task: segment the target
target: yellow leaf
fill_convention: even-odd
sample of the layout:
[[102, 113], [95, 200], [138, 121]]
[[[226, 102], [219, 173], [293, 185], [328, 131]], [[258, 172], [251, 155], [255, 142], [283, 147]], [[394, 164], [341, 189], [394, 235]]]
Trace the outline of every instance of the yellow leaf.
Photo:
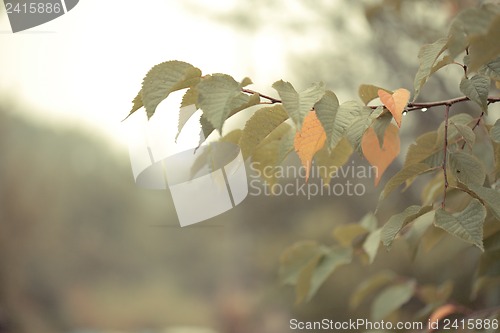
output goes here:
[[390, 111], [399, 127], [401, 127], [402, 114], [405, 108], [408, 103], [410, 96], [410, 92], [405, 89], [401, 88], [396, 90], [391, 94], [381, 89], [378, 90], [378, 95], [381, 101], [389, 111]]
[[304, 121], [301, 130], [296, 133], [294, 141], [294, 147], [302, 163], [306, 170], [306, 182], [307, 182], [310, 172], [313, 156], [324, 146], [326, 139], [326, 134], [321, 124], [314, 111], [310, 111], [304, 119]]
[[400, 141], [398, 133], [399, 131], [395, 125], [391, 124], [387, 127], [384, 136], [384, 142], [381, 149], [377, 135], [372, 127], [368, 128], [362, 139], [362, 150], [364, 155], [370, 164], [376, 168], [376, 173], [375, 186], [377, 186], [383, 174], [387, 168], [398, 155], [400, 151]]

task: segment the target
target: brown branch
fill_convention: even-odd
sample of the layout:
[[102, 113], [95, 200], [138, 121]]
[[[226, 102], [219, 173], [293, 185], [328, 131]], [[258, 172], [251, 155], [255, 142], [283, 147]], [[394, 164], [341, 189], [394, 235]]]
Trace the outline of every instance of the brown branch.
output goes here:
[[[425, 109], [427, 109], [439, 106], [451, 106], [458, 103], [465, 102], [470, 100], [467, 96], [462, 96], [451, 99], [439, 101], [431, 102], [412, 102], [408, 103], [405, 112], [415, 111]], [[268, 100], [270, 102], [262, 102], [259, 104], [273, 104], [282, 103], [282, 100], [248, 89], [242, 89], [242, 92], [249, 94], [257, 94], [261, 98]], [[487, 97], [488, 105], [495, 103], [500, 102], [500, 97]], [[368, 106], [373, 110], [384, 105], [378, 105], [374, 106]], [[484, 113], [484, 111], [480, 117], [477, 124], [472, 128], [474, 130], [479, 124], [480, 120]]]
[[[458, 103], [467, 101], [471, 100], [468, 97], [464, 96], [460, 97], [459, 97], [447, 100], [433, 102], [419, 103], [408, 103], [406, 111], [408, 112], [411, 111], [420, 110], [424, 108], [428, 109], [433, 107], [440, 106], [452, 105]], [[488, 97], [488, 104], [492, 104], [498, 102], [500, 102], [500, 97]]]
[[445, 207], [446, 196], [447, 190], [449, 185], [447, 175], [447, 161], [448, 139], [448, 134], [449, 116], [449, 112], [452, 104], [446, 104], [445, 107], [445, 119], [444, 136], [443, 155], [444, 153], [442, 166], [444, 178], [444, 188], [443, 199], [441, 205], [442, 209], [446, 208]]
[[[482, 111], [476, 122], [472, 128], [471, 128], [473, 132], [477, 127], [478, 127], [485, 113], [485, 111]], [[461, 148], [462, 150], [464, 149], [466, 144], [465, 139], [464, 141]], [[488, 104], [489, 106], [489, 103]]]
[[282, 101], [278, 99], [268, 96], [252, 90], [248, 89], [242, 89], [242, 92], [253, 95], [254, 94], [258, 94], [259, 96], [260, 97], [269, 100], [270, 103], [263, 103], [266, 104], [271, 104], [282, 103]]
[[[471, 100], [465, 96], [455, 98], [446, 100], [431, 102], [411, 102], [407, 104], [406, 112], [414, 111], [424, 109], [428, 109], [433, 107], [451, 105]], [[282, 103], [281, 100], [258, 92], [253, 90], [247, 89], [242, 89], [242, 92], [249, 94], [256, 94], [260, 97], [269, 101], [260, 104], [273, 104]], [[500, 102], [500, 97], [487, 97], [488, 105], [495, 103]], [[369, 106], [372, 110], [384, 105], [377, 105], [375, 106]]]

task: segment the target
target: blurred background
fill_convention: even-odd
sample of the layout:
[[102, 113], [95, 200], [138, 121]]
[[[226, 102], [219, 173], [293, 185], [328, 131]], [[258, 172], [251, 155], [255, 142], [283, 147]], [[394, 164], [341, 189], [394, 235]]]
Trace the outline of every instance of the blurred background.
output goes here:
[[[129, 332], [212, 333], [289, 332], [289, 320], [368, 318], [368, 307], [352, 314], [347, 307], [348, 297], [364, 278], [385, 268], [421, 281], [438, 283], [455, 278], [456, 301], [466, 301], [477, 252], [464, 252], [464, 245], [449, 238], [436, 248], [436, 258], [446, 255], [454, 259], [445, 266], [437, 259], [418, 258], [412, 263], [408, 249], [398, 243], [390, 253], [381, 253], [372, 267], [356, 263], [337, 270], [311, 302], [295, 306], [292, 288], [280, 286], [277, 273], [280, 253], [290, 244], [306, 238], [330, 244], [333, 226], [355, 222], [375, 208], [379, 190], [369, 184], [365, 197], [316, 197], [310, 200], [293, 197], [249, 197], [237, 208], [198, 225], [180, 229], [169, 191], [142, 190], [134, 185], [127, 145], [131, 133], [125, 118], [146, 72], [157, 63], [173, 59], [189, 62], [206, 73], [223, 72], [240, 80], [247, 75], [253, 80], [252, 89], [275, 96], [270, 84], [280, 79], [291, 81], [298, 90], [321, 80], [344, 101], [357, 98], [357, 87], [364, 82], [391, 89], [412, 88], [419, 47], [446, 34], [450, 19], [461, 9], [477, 5], [481, 1], [468, 0], [450, 1], [406, 0], [355, 1], [257, 0], [111, 1], [83, 0], [71, 11], [54, 21], [21, 33], [11, 34], [4, 6], [0, 13], [0, 332]], [[429, 82], [421, 94], [421, 101], [443, 99], [459, 95], [460, 66], [447, 68]], [[402, 152], [418, 134], [436, 127], [443, 120], [440, 110], [425, 113], [411, 112], [402, 131]], [[418, 198], [418, 190], [387, 206], [387, 217]], [[159, 112], [178, 111], [178, 98], [161, 104]], [[164, 126], [175, 135], [177, 120], [172, 116]], [[459, 105], [452, 112], [477, 111], [469, 105]], [[187, 129], [185, 145], [198, 132]], [[401, 165], [399, 160], [386, 172], [391, 175]]]

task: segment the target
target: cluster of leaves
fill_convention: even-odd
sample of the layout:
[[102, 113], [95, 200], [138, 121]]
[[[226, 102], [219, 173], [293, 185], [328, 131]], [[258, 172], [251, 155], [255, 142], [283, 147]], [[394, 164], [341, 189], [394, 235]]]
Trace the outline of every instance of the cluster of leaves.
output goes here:
[[[433, 174], [423, 190], [421, 205], [414, 205], [393, 216], [380, 227], [375, 214], [369, 214], [359, 223], [337, 227], [333, 234], [336, 245], [327, 246], [311, 242], [300, 242], [289, 248], [282, 256], [280, 274], [284, 283], [296, 286], [297, 303], [311, 299], [325, 280], [339, 266], [351, 262], [356, 255], [372, 263], [382, 242], [389, 249], [398, 236], [428, 252], [446, 234], [443, 230], [484, 251], [478, 270], [478, 279], [474, 289], [476, 294], [483, 284], [500, 277], [500, 271], [494, 263], [500, 254], [500, 192], [494, 188], [500, 174], [500, 120], [493, 125], [486, 124], [484, 118], [491, 103], [500, 101], [498, 97], [489, 96], [493, 81], [500, 87], [500, 6], [490, 5], [466, 10], [458, 15], [451, 24], [448, 36], [422, 47], [418, 55], [420, 65], [415, 77], [412, 101], [410, 91], [402, 88], [393, 91], [372, 85], [361, 85], [359, 91], [360, 101], [339, 102], [334, 92], [319, 82], [300, 92], [288, 82], [280, 80], [272, 85], [280, 98], [275, 98], [247, 89], [252, 82], [248, 77], [239, 82], [227, 74], [202, 75], [201, 70], [185, 62], [170, 61], [154, 66], [145, 77], [140, 91], [134, 100], [131, 114], [144, 107], [149, 118], [154, 115], [158, 105], [174, 91], [186, 89], [180, 108], [179, 132], [197, 110], [201, 110], [202, 143], [215, 130], [226, 140], [238, 143], [245, 159], [249, 159], [262, 168], [277, 168], [292, 151], [297, 153], [306, 171], [306, 182], [313, 164], [324, 167], [317, 170], [332, 170], [345, 164], [353, 153], [358, 153], [377, 169], [376, 186], [386, 169], [400, 152], [399, 130], [404, 112], [441, 107], [445, 109], [444, 122], [434, 131], [423, 134], [408, 149], [402, 169], [387, 182], [380, 195], [379, 203], [401, 185], [409, 187], [419, 175]], [[452, 282], [436, 287], [417, 285], [416, 281], [383, 273], [372, 278], [352, 295], [351, 306], [356, 307], [366, 295], [380, 291], [373, 305], [372, 319], [384, 319], [415, 296], [427, 304], [417, 316], [428, 316], [446, 302], [453, 288]], [[463, 67], [464, 75], [458, 87], [464, 96], [448, 100], [429, 103], [415, 102], [428, 78], [441, 68], [450, 65]], [[226, 120], [247, 108], [254, 112], [243, 128], [227, 133], [223, 131]], [[465, 113], [449, 116], [452, 105], [470, 100], [479, 106], [481, 113], [478, 118]], [[329, 185], [333, 174], [329, 172], [321, 174], [325, 187]], [[278, 180], [268, 171], [263, 174], [271, 185]], [[446, 205], [447, 196], [455, 205]], [[382, 105], [371, 105], [378, 99]]]

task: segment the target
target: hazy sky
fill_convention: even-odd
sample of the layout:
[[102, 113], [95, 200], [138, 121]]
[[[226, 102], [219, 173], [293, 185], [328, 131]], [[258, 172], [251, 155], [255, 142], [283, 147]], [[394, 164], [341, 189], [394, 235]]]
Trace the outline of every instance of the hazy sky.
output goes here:
[[[220, 72], [231, 74], [239, 81], [246, 75], [267, 86], [279, 77], [283, 70], [282, 63], [283, 49], [268, 33], [266, 37], [250, 39], [226, 25], [214, 23], [214, 19], [204, 19], [203, 13], [190, 14], [180, 5], [180, 1], [159, 0], [155, 1], [81, 0], [77, 6], [65, 15], [45, 24], [20, 33], [12, 34], [5, 14], [0, 16], [0, 43], [1, 47], [0, 76], [0, 96], [13, 98], [27, 108], [29, 117], [68, 124], [93, 128], [120, 143], [127, 135], [121, 122], [130, 109], [132, 99], [139, 90], [143, 77], [152, 66], [161, 62], [175, 59], [189, 62], [198, 67], [205, 73]], [[216, 1], [213, 8], [223, 10], [231, 1]], [[174, 102], [171, 106], [162, 105], [162, 110], [168, 107], [177, 108]], [[174, 132], [176, 124], [172, 124]]]
[[[0, 17], [0, 98], [10, 99], [23, 106], [30, 118], [74, 126], [82, 126], [111, 139], [122, 146], [136, 133], [129, 128], [135, 121], [120, 122], [130, 111], [132, 100], [140, 89], [143, 77], [152, 66], [167, 60], [182, 60], [199, 67], [205, 74], [222, 72], [232, 75], [237, 81], [248, 75], [255, 83], [251, 88], [263, 92], [276, 95], [270, 84], [280, 79], [293, 82], [298, 91], [307, 87], [298, 83], [288, 60], [291, 55], [297, 59], [306, 59], [319, 49], [328, 49], [331, 55], [340, 52], [337, 61], [346, 61], [343, 49], [353, 50], [352, 40], [356, 40], [361, 45], [369, 39], [370, 28], [364, 17], [361, 2], [317, 0], [325, 8], [342, 13], [349, 13], [345, 31], [328, 31], [327, 21], [331, 18], [311, 9], [311, 3], [300, 1], [275, 1], [265, 5], [261, 3], [230, 0], [205, 1], [201, 0], [151, 0], [143, 1], [121, 0], [80, 0], [77, 6], [66, 14], [50, 22], [20, 33], [12, 34], [5, 12]], [[374, 62], [364, 57], [352, 69], [354, 76], [367, 81]], [[245, 29], [243, 24], [236, 28], [235, 21], [245, 20], [244, 15], [235, 17], [228, 14], [238, 4], [255, 19], [253, 28]], [[160, 105], [158, 114], [176, 115], [181, 95], [177, 94]], [[175, 117], [158, 117], [158, 128], [174, 138], [177, 126]], [[191, 146], [198, 143], [198, 128], [188, 127], [179, 140], [182, 146]], [[356, 98], [354, 89], [353, 96], [343, 96], [342, 85], [332, 87], [341, 99]], [[328, 80], [333, 74], [326, 71], [316, 81]], [[358, 50], [348, 58], [363, 56]], [[223, 22], [224, 13], [233, 23]], [[197, 126], [195, 118], [192, 125]]]

